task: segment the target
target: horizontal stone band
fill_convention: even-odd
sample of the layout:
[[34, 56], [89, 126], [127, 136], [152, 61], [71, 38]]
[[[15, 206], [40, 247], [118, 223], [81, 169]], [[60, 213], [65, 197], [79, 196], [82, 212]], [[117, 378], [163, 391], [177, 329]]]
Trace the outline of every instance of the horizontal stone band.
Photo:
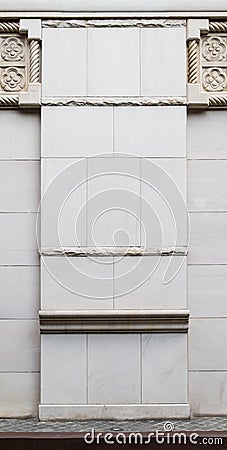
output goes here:
[[118, 310], [66, 311], [61, 311], [43, 310], [39, 312], [41, 334], [88, 333], [146, 333], [150, 332], [161, 333], [165, 332], [170, 333], [186, 333], [188, 329], [189, 315], [189, 310]]
[[98, 256], [96, 257], [119, 256], [183, 256], [187, 255], [187, 247], [178, 247], [156, 248], [132, 247], [60, 247], [58, 248], [42, 248], [39, 252], [41, 256], [58, 256], [79, 257]]
[[135, 420], [157, 418], [155, 419], [172, 418], [170, 419], [188, 418], [190, 414], [190, 406], [186, 403], [177, 404], [177, 403], [168, 404], [162, 403], [156, 404], [113, 404], [115, 405], [107, 404], [103, 405], [97, 404], [98, 405], [72, 404], [67, 405], [41, 404], [39, 406], [39, 416], [40, 420], [61, 420], [65, 419], [70, 420], [116, 420], [116, 416], [120, 420], [128, 420], [132, 419]]
[[45, 106], [183, 106], [187, 104], [187, 100], [186, 97], [51, 97], [44, 97], [42, 100], [42, 105]]
[[138, 27], [159, 28], [179, 27], [186, 26], [186, 21], [184, 20], [154, 19], [103, 19], [99, 20], [47, 20], [42, 22], [42, 26], [45, 28], [84, 28], [116, 27]]

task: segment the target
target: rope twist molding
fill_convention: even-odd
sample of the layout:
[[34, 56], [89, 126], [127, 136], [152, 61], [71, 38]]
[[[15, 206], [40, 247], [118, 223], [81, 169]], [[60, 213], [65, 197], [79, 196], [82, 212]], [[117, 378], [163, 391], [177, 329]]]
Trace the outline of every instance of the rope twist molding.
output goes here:
[[19, 22], [9, 22], [5, 21], [7, 22], [0, 22], [0, 33], [8, 33], [19, 32]]
[[19, 96], [17, 95], [1, 95], [0, 98], [0, 106], [17, 106], [19, 101]]
[[227, 106], [227, 96], [210, 96], [209, 99], [209, 105], [214, 107], [217, 106]]
[[31, 40], [30, 43], [30, 82], [33, 83], [38, 83], [40, 79], [40, 51], [39, 42], [36, 40]]
[[227, 21], [223, 22], [216, 21], [214, 22], [210, 21], [209, 26], [209, 31], [212, 32], [227, 32]]
[[198, 42], [195, 40], [189, 40], [188, 45], [188, 82], [192, 84], [198, 83]]

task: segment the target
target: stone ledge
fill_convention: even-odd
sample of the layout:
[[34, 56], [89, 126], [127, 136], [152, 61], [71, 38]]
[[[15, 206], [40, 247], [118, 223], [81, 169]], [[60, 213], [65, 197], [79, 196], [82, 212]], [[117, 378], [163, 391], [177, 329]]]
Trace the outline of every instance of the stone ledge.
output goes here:
[[173, 419], [182, 418], [189, 418], [190, 412], [190, 407], [188, 403], [183, 404], [135, 404], [127, 405], [123, 404], [109, 405], [80, 405], [82, 404], [74, 405], [50, 405], [48, 404], [39, 406], [39, 417], [41, 421], [50, 420], [62, 420], [66, 419], [71, 420], [90, 420], [88, 419], [97, 420], [132, 420], [149, 419], [153, 418], [158, 419], [169, 418]]
[[50, 256], [73, 257], [87, 257], [91, 256], [98, 257], [121, 256], [181, 256], [187, 256], [187, 247], [173, 247], [159, 248], [137, 247], [62, 247], [52, 248], [46, 247], [39, 250], [40, 256]]
[[90, 333], [187, 333], [189, 321], [189, 310], [101, 310], [81, 311], [83, 310], [73, 311], [70, 310], [66, 311], [43, 310], [39, 312], [40, 324], [40, 330], [42, 334], [57, 334]]
[[187, 101], [186, 97], [87, 97], [70, 97], [42, 97], [42, 106], [76, 106], [74, 107], [82, 106], [144, 106], [142, 107], [151, 106], [183, 106], [187, 105]]
[[173, 19], [174, 20], [164, 19], [130, 19], [117, 19], [83, 20], [78, 19], [76, 20], [44, 20], [41, 25], [45, 28], [85, 28], [114, 27], [138, 27], [159, 28], [182, 27], [186, 26], [186, 21]]

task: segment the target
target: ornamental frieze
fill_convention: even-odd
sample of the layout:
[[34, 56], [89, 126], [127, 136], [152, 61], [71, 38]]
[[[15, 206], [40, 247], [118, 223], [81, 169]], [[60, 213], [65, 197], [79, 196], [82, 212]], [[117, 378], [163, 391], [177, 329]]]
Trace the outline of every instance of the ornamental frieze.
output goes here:
[[25, 107], [36, 107], [40, 105], [40, 55], [41, 49], [40, 45], [41, 39], [41, 21], [36, 19], [31, 20], [25, 19], [18, 21], [4, 21], [0, 22], [0, 107], [14, 107], [18, 106]]
[[188, 59], [188, 105], [192, 108], [205, 108], [212, 107], [214, 108], [227, 107], [227, 21], [210, 21], [206, 19], [193, 19], [188, 21], [187, 33]]

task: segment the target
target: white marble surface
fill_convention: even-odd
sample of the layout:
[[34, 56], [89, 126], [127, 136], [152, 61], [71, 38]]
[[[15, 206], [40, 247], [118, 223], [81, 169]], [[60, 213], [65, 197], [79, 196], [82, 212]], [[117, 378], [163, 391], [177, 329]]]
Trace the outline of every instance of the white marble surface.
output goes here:
[[188, 226], [187, 221], [186, 192], [186, 161], [182, 158], [163, 158], [158, 159], [144, 158], [141, 161], [141, 245], [153, 247], [162, 245], [167, 246], [187, 245], [187, 230]]
[[190, 233], [189, 254], [188, 259], [190, 264], [227, 264], [227, 259], [226, 251], [227, 239], [226, 231], [227, 223], [227, 213], [190, 213]]
[[146, 334], [142, 336], [142, 403], [187, 403], [187, 336], [182, 334]]
[[87, 49], [88, 47], [87, 62], [88, 66], [87, 73], [87, 95], [96, 96], [96, 95], [117, 96], [123, 95], [136, 96], [140, 94], [140, 30], [135, 28], [123, 29], [119, 28], [107, 29], [89, 29], [87, 36]]
[[227, 304], [226, 300], [227, 284], [227, 266], [223, 265], [214, 265], [208, 266], [204, 265], [188, 266], [188, 305], [192, 317], [227, 317]]
[[0, 414], [1, 418], [7, 418], [11, 417], [16, 418], [20, 418], [37, 417], [38, 412], [39, 394], [39, 385], [40, 373], [10, 373], [0, 373], [0, 384], [3, 389], [0, 389]]
[[1, 230], [0, 239], [0, 264], [7, 265], [38, 265], [39, 263], [36, 238], [36, 221], [37, 219], [36, 214], [24, 213], [2, 213], [0, 216], [0, 226]]
[[86, 362], [86, 335], [44, 335], [41, 339], [41, 403], [56, 404], [67, 404], [86, 403], [86, 391], [87, 387], [86, 374], [87, 369]]
[[39, 326], [37, 318], [36, 320], [0, 320], [0, 340], [2, 344], [0, 348], [0, 372], [35, 372], [39, 371]]
[[29, 417], [38, 415], [39, 389], [39, 329], [38, 320], [39, 298], [39, 261], [36, 242], [36, 213], [40, 199], [40, 115], [38, 111], [1, 109], [0, 114], [0, 133], [1, 137], [0, 154], [0, 176], [1, 180], [0, 197], [0, 226], [1, 230], [0, 245], [0, 281], [1, 289], [0, 312], [0, 387], [0, 416], [5, 418], [12, 417]]
[[87, 165], [85, 159], [57, 158], [43, 158], [41, 167], [42, 175], [42, 195], [41, 210], [42, 214], [41, 233], [42, 246], [47, 247], [74, 246], [86, 246], [86, 202], [87, 180]]
[[41, 288], [41, 305], [42, 309], [54, 309], [58, 310], [65, 309], [113, 309], [113, 258], [99, 258], [79, 257], [75, 258], [61, 257], [42, 257], [41, 276], [42, 281]]
[[0, 190], [0, 212], [37, 212], [40, 199], [40, 163], [35, 161], [1, 161], [0, 168], [0, 177], [1, 181]]
[[[186, 335], [145, 335], [142, 342], [139, 335], [89, 336], [86, 355], [86, 336], [44, 336], [42, 401], [49, 407], [59, 402], [68, 417], [76, 413], [73, 405], [78, 405], [77, 417], [114, 417], [131, 418], [187, 415]], [[38, 161], [40, 154], [40, 121], [38, 112], [6, 110], [0, 113], [1, 159], [5, 160], [0, 173], [3, 188], [0, 194], [0, 210], [18, 214], [1, 214], [0, 263], [15, 267], [0, 267], [0, 279], [3, 303], [0, 309], [1, 320], [0, 383], [4, 386], [0, 398], [6, 415], [35, 414], [38, 400], [39, 336], [36, 317], [38, 305], [38, 267], [28, 267], [39, 263], [35, 235], [36, 215], [28, 212], [37, 210], [38, 196]], [[43, 97], [92, 96], [185, 96], [185, 27], [172, 28], [76, 29], [43, 29]], [[129, 107], [43, 107], [42, 128], [43, 188], [75, 158], [105, 154], [108, 158], [96, 159], [97, 167], [88, 172], [85, 164], [76, 177], [76, 183], [100, 170], [113, 170], [117, 152], [156, 159], [173, 180], [185, 198], [186, 106]], [[227, 336], [226, 317], [225, 295], [226, 291], [226, 258], [226, 213], [191, 214], [191, 242], [189, 262], [198, 266], [189, 266], [189, 300], [192, 316], [190, 335], [191, 396], [192, 410], [199, 414], [224, 413], [226, 406], [226, 385], [224, 376], [227, 370], [225, 344]], [[114, 300], [117, 295], [150, 272], [154, 261], [152, 257], [143, 258], [140, 265], [128, 276], [124, 273], [141, 258], [130, 258], [113, 265], [113, 258], [73, 258], [47, 257], [50, 273], [44, 266], [42, 273], [42, 307], [47, 309], [176, 308], [187, 308], [185, 265], [170, 284], [162, 284], [163, 267], [171, 258], [161, 259], [160, 270], [140, 289]], [[226, 111], [208, 111], [189, 114], [187, 154], [189, 158], [189, 203], [192, 211], [226, 211], [226, 169], [224, 160], [227, 156]], [[189, 0], [180, 5], [178, 0], [158, 2], [124, 0], [115, 2], [68, 0], [64, 3], [48, 0], [43, 4], [26, 0], [9, 0], [6, 8], [7, 14], [27, 8], [66, 11], [83, 11], [113, 9], [145, 11], [155, 9], [164, 11], [186, 9], [215, 9], [223, 7], [223, 0]], [[117, 176], [111, 186], [111, 177], [104, 182], [88, 182], [88, 198], [100, 191], [128, 188], [131, 193], [126, 204], [149, 227], [150, 217], [137, 199], [143, 190], [129, 175], [147, 177], [144, 165], [121, 156], [120, 167], [127, 173], [127, 182], [121, 183]], [[102, 225], [96, 237], [99, 244], [109, 244], [116, 225], [129, 231], [133, 237], [133, 245], [143, 244], [141, 230], [129, 221], [117, 221], [115, 217]], [[64, 245], [74, 245], [73, 211], [86, 201], [86, 186], [78, 193], [78, 197], [72, 196], [62, 222]], [[43, 243], [47, 246], [55, 245], [57, 241], [48, 215], [43, 215]], [[172, 244], [174, 239], [169, 230], [171, 221], [163, 209], [161, 223], [167, 230], [167, 243]], [[180, 245], [186, 243], [186, 217], [179, 216]], [[80, 245], [87, 245], [86, 220], [84, 215]], [[65, 200], [66, 191], [53, 189], [52, 202], [60, 196]], [[96, 213], [108, 206], [111, 198], [96, 204]], [[100, 409], [85, 409], [87, 400]], [[75, 181], [69, 177], [67, 186], [74, 187]], [[173, 204], [179, 212], [178, 203], [173, 195]], [[150, 244], [155, 243], [152, 229]], [[116, 198], [117, 203], [123, 199], [123, 194]], [[144, 196], [151, 200], [150, 194], [144, 191]], [[205, 319], [206, 315], [217, 319]]]
[[88, 160], [88, 188], [87, 211], [87, 246], [133, 246], [140, 245], [140, 230], [141, 226], [140, 219], [140, 160], [137, 158], [119, 158], [93, 158]]
[[226, 5], [225, 0], [185, 0], [183, 4], [180, 0], [163, 0], [161, 5], [159, 0], [154, 0], [151, 4], [149, 0], [114, 0], [108, 2], [108, 5], [105, 0], [57, 0], [47, 0], [44, 4], [39, 1], [34, 2], [34, 0], [8, 0], [7, 5], [3, 4], [0, 8], [0, 11], [55, 11], [60, 12], [64, 11], [69, 12], [73, 11], [75, 12], [82, 11], [82, 12], [97, 11], [165, 11], [226, 11]]
[[0, 307], [0, 317], [4, 319], [37, 319], [39, 307], [39, 268], [37, 267], [10, 266], [6, 267], [0, 266], [0, 273], [1, 298]]
[[141, 94], [145, 96], [186, 96], [186, 49], [185, 44], [186, 36], [186, 32], [185, 28], [168, 29], [156, 28], [151, 29], [141, 29]]
[[221, 371], [227, 370], [227, 354], [226, 350], [227, 328], [227, 318], [214, 318], [210, 319], [191, 319], [189, 330], [189, 370], [207, 370]]
[[187, 131], [187, 154], [189, 159], [227, 159], [227, 134], [226, 130], [227, 110], [211, 111], [207, 111], [189, 112], [188, 116]]
[[126, 158], [122, 157], [106, 157], [84, 159], [74, 158], [43, 158], [42, 163], [42, 247], [99, 245], [104, 246], [111, 246], [115, 245], [128, 246], [142, 245], [146, 247], [173, 246], [187, 245], [187, 213], [185, 203], [185, 191], [186, 165], [183, 159], [164, 158], [152, 160], [148, 158], [141, 161], [137, 158]]
[[141, 399], [140, 394], [141, 390], [140, 355], [140, 334], [120, 334], [116, 335], [109, 334], [104, 336], [100, 334], [88, 336], [88, 402], [92, 404], [131, 404], [140, 403]]
[[113, 152], [113, 107], [42, 107], [42, 157], [75, 157], [75, 158], [92, 156], [103, 154], [108, 154]]
[[43, 57], [42, 92], [42, 96], [73, 95], [85, 95], [86, 91], [86, 29], [63, 29], [59, 30], [53, 29], [43, 29]]
[[136, 257], [114, 258], [114, 295], [115, 293], [114, 305], [115, 309], [181, 309], [186, 308], [187, 304], [186, 273], [186, 259], [183, 257], [177, 257], [182, 267], [170, 283], [164, 283], [164, 278], [168, 265], [171, 264], [171, 257], [153, 257], [147, 256], [145, 257]]
[[156, 107], [121, 107], [115, 109], [114, 130], [115, 139], [114, 152], [127, 153], [141, 157], [186, 157], [186, 107], [182, 106], [167, 107], [163, 106]]
[[218, 372], [189, 372], [189, 385], [190, 387], [189, 391], [190, 395], [191, 413], [195, 415], [207, 416], [211, 414], [216, 416], [221, 415], [225, 416], [227, 408], [227, 372]]
[[[227, 184], [227, 160], [204, 161], [198, 160], [194, 160], [192, 161], [188, 161], [188, 206], [190, 211], [227, 211], [227, 200], [226, 196]], [[215, 150], [213, 154], [215, 155]]]
[[34, 111], [5, 110], [0, 112], [1, 113], [0, 126], [1, 144], [0, 149], [0, 159], [8, 160], [15, 159], [15, 160], [22, 159], [40, 159], [40, 112]]

